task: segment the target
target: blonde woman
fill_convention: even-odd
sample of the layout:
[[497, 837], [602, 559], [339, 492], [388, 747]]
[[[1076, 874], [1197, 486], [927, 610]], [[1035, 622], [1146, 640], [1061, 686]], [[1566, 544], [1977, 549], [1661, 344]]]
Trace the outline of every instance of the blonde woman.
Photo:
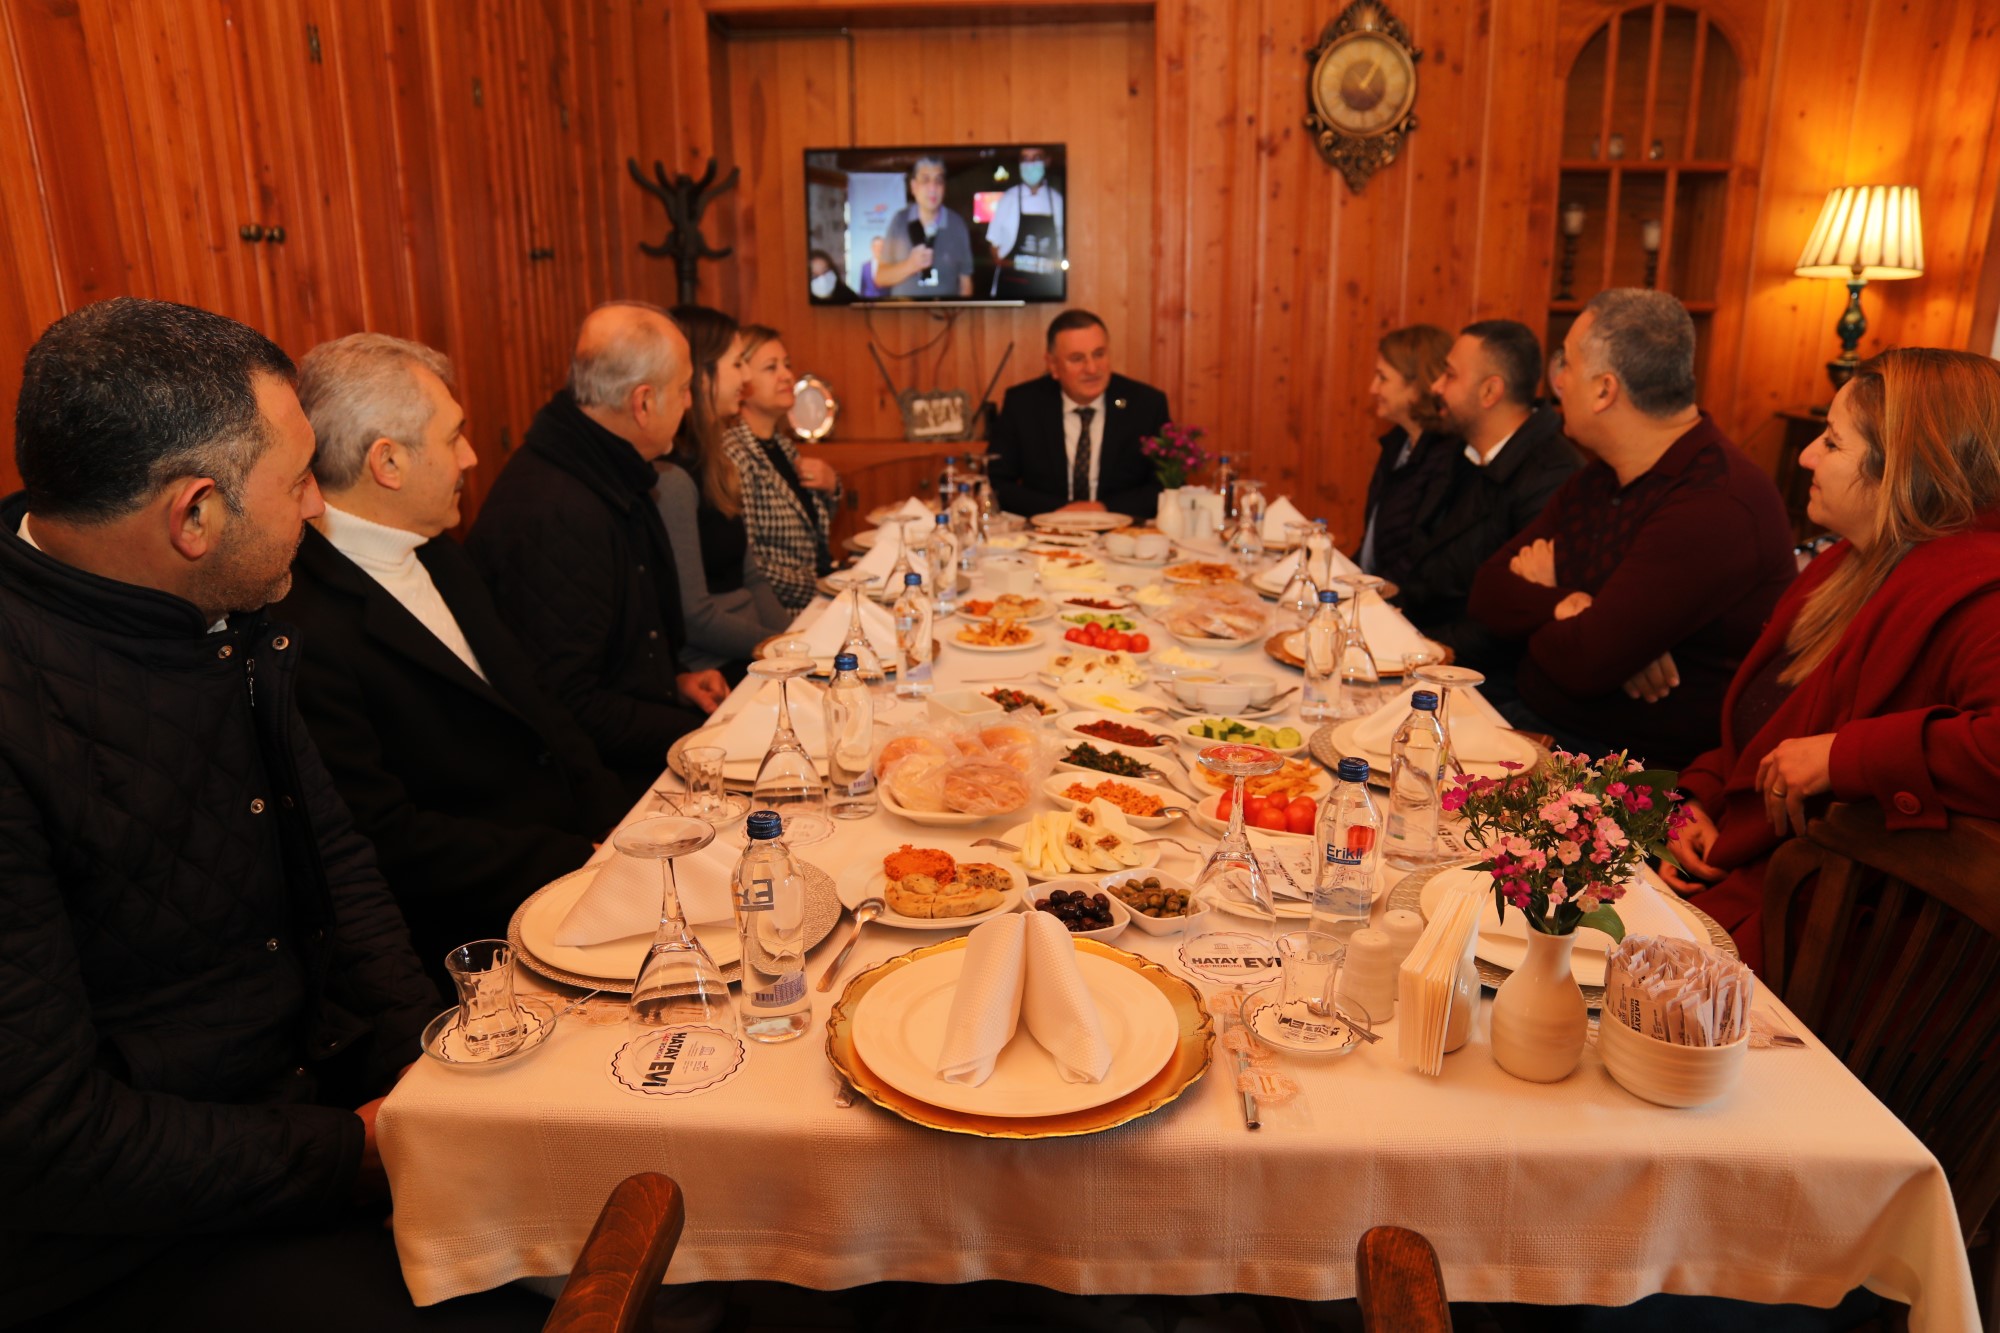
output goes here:
[[833, 569], [829, 541], [832, 517], [841, 495], [838, 476], [824, 459], [801, 458], [786, 419], [793, 404], [796, 378], [780, 335], [771, 328], [752, 324], [742, 328], [744, 383], [737, 419], [725, 431], [725, 447], [740, 476], [742, 504], [752, 555], [781, 602], [793, 613], [803, 609], [815, 596], [817, 579]]
[[1890, 828], [1943, 828], [1949, 812], [2000, 816], [2000, 363], [1968, 352], [1908, 348], [1867, 361], [1833, 401], [1826, 430], [1800, 457], [1813, 476], [1808, 514], [1842, 539], [1800, 574], [1731, 684], [1723, 706], [1721, 747], [1699, 757], [1680, 777], [1695, 818], [1672, 847], [1680, 868], [1663, 867], [1667, 878], [1729, 929], [1749, 962], [1760, 965], [1762, 875], [1772, 850], [1803, 828], [1809, 798], [1878, 802]]

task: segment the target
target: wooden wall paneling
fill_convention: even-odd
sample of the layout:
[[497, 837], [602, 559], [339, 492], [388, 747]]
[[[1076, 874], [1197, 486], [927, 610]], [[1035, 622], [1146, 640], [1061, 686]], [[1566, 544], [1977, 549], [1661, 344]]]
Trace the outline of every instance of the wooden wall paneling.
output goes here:
[[[11, 431], [12, 405], [17, 401], [24, 353], [45, 326], [62, 313], [61, 276], [46, 203], [46, 180], [37, 159], [11, 13], [0, 9], [0, 178], [15, 185], [0, 196], [0, 415], [8, 422], [0, 431]], [[11, 448], [0, 454], [0, 494], [12, 493], [21, 484]]]
[[1487, 71], [1480, 118], [1482, 145], [1472, 240], [1474, 297], [1466, 318], [1512, 318], [1540, 332], [1547, 295], [1554, 290], [1559, 170], [1556, 138], [1540, 128], [1560, 123], [1565, 108], [1559, 79], [1524, 77], [1523, 71], [1557, 70], [1557, 28], [1555, 7], [1495, 3], [1485, 13]]

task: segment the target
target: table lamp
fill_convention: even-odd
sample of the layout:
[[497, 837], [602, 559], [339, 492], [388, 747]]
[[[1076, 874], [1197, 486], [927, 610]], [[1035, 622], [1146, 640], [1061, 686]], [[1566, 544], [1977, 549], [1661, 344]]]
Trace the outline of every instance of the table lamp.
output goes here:
[[1857, 347], [1867, 325], [1861, 307], [1861, 292], [1869, 280], [1913, 278], [1922, 275], [1924, 263], [1918, 191], [1914, 186], [1863, 185], [1838, 187], [1828, 193], [1814, 229], [1795, 270], [1798, 276], [1841, 280], [1847, 284], [1850, 299], [1835, 328], [1842, 342], [1841, 356], [1826, 365], [1836, 391], [1852, 377], [1859, 362]]

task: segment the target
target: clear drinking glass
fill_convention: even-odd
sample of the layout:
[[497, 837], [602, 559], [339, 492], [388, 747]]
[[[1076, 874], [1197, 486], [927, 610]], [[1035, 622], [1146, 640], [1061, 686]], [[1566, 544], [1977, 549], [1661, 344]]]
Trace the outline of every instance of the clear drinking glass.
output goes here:
[[660, 922], [634, 983], [629, 1012], [632, 1021], [648, 1028], [706, 1025], [734, 1033], [740, 1030], [737, 1012], [719, 968], [685, 921], [673, 867], [674, 858], [698, 852], [715, 840], [716, 828], [705, 821], [675, 816], [658, 816], [633, 822], [615, 832], [612, 841], [617, 854], [658, 864], [662, 899]]
[[1423, 666], [1410, 673], [1414, 680], [1434, 687], [1439, 695], [1436, 717], [1445, 739], [1446, 765], [1456, 777], [1464, 778], [1465, 770], [1455, 751], [1449, 708], [1453, 688], [1475, 688], [1485, 682], [1484, 673], [1461, 666], [1437, 664]]
[[1417, 650], [1404, 653], [1402, 657], [1403, 672], [1406, 680], [1413, 678], [1415, 672], [1422, 668], [1439, 663], [1441, 659], [1438, 653], [1427, 650]]
[[504, 1057], [520, 1047], [527, 1034], [526, 1020], [515, 1000], [513, 953], [507, 941], [490, 939], [463, 944], [446, 956], [446, 969], [455, 985], [459, 1001], [459, 1037], [469, 1060], [489, 1060]]
[[[850, 617], [846, 640], [839, 651], [853, 654], [857, 660], [857, 668], [861, 678], [874, 684], [883, 682], [886, 678], [883, 660], [868, 638], [862, 621], [862, 595], [865, 587], [869, 586], [866, 576], [850, 575], [832, 576], [829, 581], [847, 592], [850, 604]], [[795, 654], [804, 657], [806, 653]]]
[[1259, 482], [1243, 479], [1236, 482], [1236, 521], [1230, 544], [1231, 553], [1247, 571], [1264, 558], [1263, 524], [1267, 506]]
[[778, 711], [773, 737], [761, 764], [752, 790], [751, 809], [772, 809], [782, 816], [789, 843], [804, 846], [827, 838], [833, 830], [819, 767], [793, 729], [788, 698], [788, 683], [814, 669], [810, 658], [779, 658], [751, 663], [749, 673], [778, 682]]
[[682, 756], [687, 772], [688, 796], [682, 803], [682, 812], [690, 817], [715, 823], [725, 808], [724, 765], [727, 751], [721, 746], [691, 746], [683, 749]]
[[1345, 593], [1347, 603], [1340, 654], [1340, 687], [1336, 716], [1343, 718], [1360, 717], [1372, 712], [1378, 702], [1380, 675], [1375, 659], [1368, 645], [1362, 623], [1361, 604], [1364, 596], [1377, 590], [1385, 580], [1364, 573], [1337, 577], [1333, 583]]
[[900, 595], [904, 585], [904, 575], [912, 571], [909, 555], [904, 523], [899, 521], [888, 525], [892, 530], [895, 543], [896, 557], [892, 567], [879, 584], [871, 586], [870, 594], [873, 599], [880, 602], [892, 602]]
[[1212, 773], [1232, 778], [1231, 812], [1227, 831], [1195, 881], [1196, 899], [1201, 901], [1226, 900], [1247, 904], [1266, 917], [1274, 916], [1273, 900], [1263, 871], [1244, 831], [1243, 808], [1246, 778], [1276, 772], [1284, 766], [1284, 759], [1265, 747], [1246, 745], [1215, 745], [1202, 750], [1198, 761]]
[[1315, 1017], [1326, 1017], [1334, 1012], [1338, 972], [1344, 960], [1345, 950], [1340, 940], [1332, 935], [1313, 931], [1297, 931], [1280, 936], [1275, 942], [1281, 965], [1280, 1004], [1302, 1003]]

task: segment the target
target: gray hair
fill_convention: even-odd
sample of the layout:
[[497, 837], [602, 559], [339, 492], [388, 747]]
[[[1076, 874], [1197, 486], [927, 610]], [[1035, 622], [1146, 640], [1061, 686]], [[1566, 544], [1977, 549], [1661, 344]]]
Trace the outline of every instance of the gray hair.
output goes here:
[[1648, 417], [1665, 418], [1689, 408], [1696, 400], [1694, 367], [1696, 336], [1691, 317], [1678, 299], [1665, 292], [1641, 288], [1615, 288], [1602, 291], [1584, 307], [1595, 319], [1581, 346], [1586, 366], [1573, 368], [1592, 374], [1610, 373], [1618, 379], [1633, 407]]
[[654, 303], [633, 299], [607, 301], [594, 309], [634, 308], [662, 315], [660, 324], [650, 327], [639, 326], [591, 345], [580, 342], [573, 357], [567, 384], [578, 407], [623, 410], [634, 388], [659, 384], [666, 378], [672, 351], [668, 335], [673, 326], [667, 312]]
[[384, 437], [418, 450], [435, 411], [411, 372], [413, 367], [426, 368], [449, 386], [453, 381], [452, 363], [442, 353], [422, 344], [379, 333], [355, 333], [317, 345], [300, 361], [298, 391], [301, 407], [313, 427], [317, 448], [312, 470], [323, 488], [342, 491], [360, 479], [371, 444]]
[[908, 173], [908, 178], [913, 181], [918, 170], [926, 166], [936, 167], [941, 172], [948, 173], [948, 168], [945, 162], [939, 156], [920, 156], [912, 164]]

